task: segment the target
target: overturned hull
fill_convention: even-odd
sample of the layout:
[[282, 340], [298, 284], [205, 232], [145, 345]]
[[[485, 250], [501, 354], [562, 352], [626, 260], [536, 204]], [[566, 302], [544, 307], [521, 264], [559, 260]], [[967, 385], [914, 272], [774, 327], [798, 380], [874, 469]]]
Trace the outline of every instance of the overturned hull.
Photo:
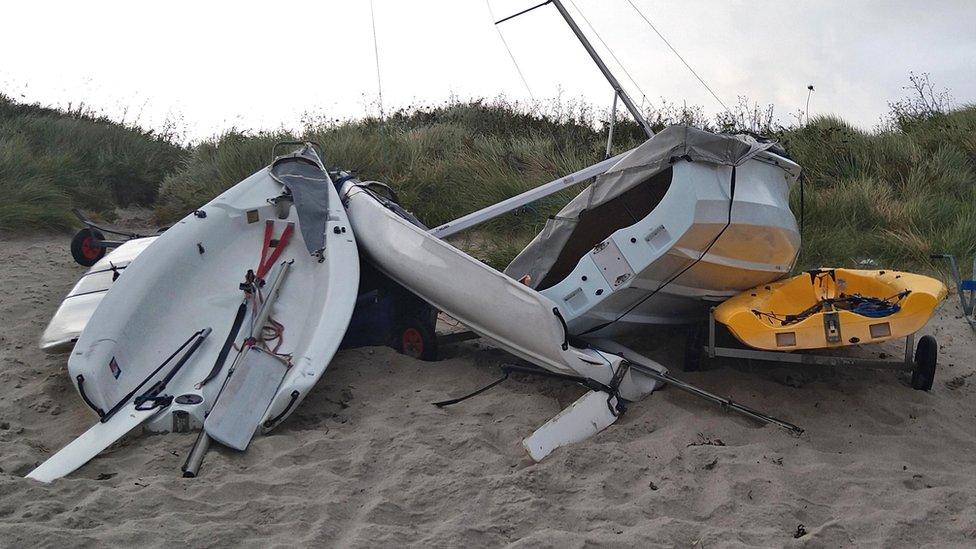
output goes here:
[[799, 167], [784, 157], [755, 145], [725, 159], [669, 157], [653, 165], [634, 159], [623, 159], [622, 166], [607, 171], [605, 188], [585, 191], [551, 222], [505, 271], [515, 279], [529, 275], [533, 286], [564, 309], [569, 330], [574, 335], [603, 337], [651, 324], [691, 323], [705, 316], [708, 305], [720, 302], [742, 291], [781, 278], [791, 270], [801, 245], [798, 225], [789, 205], [790, 188], [799, 175]]
[[[361, 249], [378, 269], [419, 296], [463, 323], [473, 331], [519, 357], [556, 373], [580, 376], [609, 384], [622, 363], [619, 356], [595, 349], [574, 347], [567, 339], [562, 310], [547, 297], [509, 278], [414, 225], [396, 213], [397, 206], [350, 179], [343, 186], [341, 195]], [[631, 370], [625, 374], [619, 388], [622, 397], [635, 400], [653, 390], [656, 385], [654, 380]]]
[[[616, 343], [595, 338], [591, 345], [569, 336], [564, 321], [565, 311], [549, 298], [478, 261], [414, 224], [398, 205], [376, 194], [367, 186], [353, 179], [346, 179], [340, 193], [361, 250], [374, 266], [416, 294], [459, 320], [473, 331], [515, 355], [550, 371], [558, 377], [579, 381], [584, 377], [589, 391], [523, 441], [523, 445], [533, 459], [540, 460], [557, 448], [580, 441], [606, 428], [619, 418], [621, 400], [637, 400], [654, 390], [660, 381], [763, 422], [776, 423], [795, 432], [803, 432], [799, 428], [695, 387], [668, 375], [662, 366]], [[519, 366], [507, 366], [506, 371], [520, 371]]]

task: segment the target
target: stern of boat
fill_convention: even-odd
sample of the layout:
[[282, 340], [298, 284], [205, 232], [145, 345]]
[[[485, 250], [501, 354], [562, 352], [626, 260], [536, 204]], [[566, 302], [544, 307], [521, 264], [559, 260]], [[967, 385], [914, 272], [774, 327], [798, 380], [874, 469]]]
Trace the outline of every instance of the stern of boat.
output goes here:
[[708, 307], [744, 290], [782, 278], [791, 271], [800, 250], [800, 230], [789, 205], [789, 193], [798, 176], [800, 167], [785, 158], [765, 151], [736, 168], [733, 187], [733, 167], [680, 160], [673, 165], [670, 186], [657, 206], [637, 223], [617, 230], [582, 257], [573, 271], [560, 282], [542, 291], [562, 307], [571, 333], [611, 336], [650, 324], [677, 324], [694, 322], [704, 317]]

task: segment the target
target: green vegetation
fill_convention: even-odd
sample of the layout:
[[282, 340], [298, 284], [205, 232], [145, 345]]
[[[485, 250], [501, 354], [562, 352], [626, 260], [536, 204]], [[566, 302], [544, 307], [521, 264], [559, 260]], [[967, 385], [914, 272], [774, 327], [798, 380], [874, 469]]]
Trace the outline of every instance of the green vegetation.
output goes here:
[[[172, 222], [268, 163], [274, 142], [297, 138], [321, 143], [327, 163], [354, 171], [361, 179], [386, 181], [396, 189], [403, 204], [431, 227], [601, 160], [605, 143], [605, 123], [586, 105], [552, 105], [545, 111], [502, 102], [468, 102], [403, 110], [386, 118], [341, 122], [309, 122], [299, 134], [231, 132], [186, 150], [163, 137], [90, 116], [20, 105], [0, 96], [0, 188], [6, 199], [0, 207], [0, 227], [66, 227], [70, 205], [102, 211], [128, 203], [154, 204], [160, 223]], [[886, 266], [929, 271], [936, 269], [927, 255], [947, 251], [966, 258], [976, 252], [976, 106], [950, 110], [944, 96], [925, 95], [924, 87], [917, 97], [895, 103], [883, 127], [871, 133], [859, 130], [834, 117], [821, 117], [794, 128], [771, 127], [772, 111], [740, 101], [738, 109], [711, 124], [698, 109], [668, 109], [655, 113], [654, 124], [689, 123], [714, 129], [751, 129], [775, 135], [804, 170], [804, 246], [798, 267], [850, 266], [869, 259]], [[460, 244], [495, 267], [502, 267], [579, 188], [570, 190], [488, 223]], [[639, 144], [642, 137], [635, 123], [618, 122], [615, 149], [621, 151]], [[793, 197], [794, 212], [801, 211], [798, 188]]]
[[[353, 171], [362, 179], [387, 182], [396, 190], [401, 201], [425, 223], [434, 226], [509, 197], [602, 159], [605, 138], [584, 109], [553, 115], [529, 115], [508, 104], [471, 102], [396, 113], [382, 122], [374, 119], [330, 125], [311, 125], [299, 137], [280, 133], [245, 136], [239, 133], [228, 133], [214, 142], [196, 146], [183, 171], [170, 175], [162, 184], [157, 212], [163, 221], [177, 219], [212, 196], [269, 163], [272, 145], [278, 141], [298, 138], [321, 143], [326, 163]], [[499, 218], [481, 228], [481, 235], [515, 253], [514, 242], [526, 242], [549, 214], [558, 210], [574, 193], [570, 192], [544, 199], [527, 210]], [[638, 143], [635, 134], [619, 144], [630, 148]], [[497, 257], [497, 245], [489, 250]]]
[[177, 168], [186, 151], [163, 136], [134, 127], [129, 127], [95, 115], [84, 109], [65, 111], [18, 103], [0, 93], [0, 197], [0, 230], [22, 230], [28, 228], [68, 228], [74, 223], [69, 209], [74, 206], [109, 216], [116, 207], [134, 204], [150, 206], [155, 202], [159, 185], [164, 176]]
[[[887, 129], [872, 133], [858, 130], [836, 118], [820, 117], [801, 127], [771, 130], [804, 170], [804, 244], [799, 264], [800, 268], [854, 264], [869, 259], [881, 265], [928, 270], [943, 267], [930, 261], [928, 255], [945, 251], [969, 258], [976, 250], [976, 106], [947, 112], [893, 114]], [[588, 111], [532, 116], [504, 104], [466, 103], [395, 115], [382, 124], [377, 119], [308, 128], [300, 137], [321, 143], [328, 162], [355, 171], [361, 178], [385, 181], [397, 189], [402, 202], [428, 225], [435, 226], [601, 160], [606, 135]], [[184, 170], [167, 178], [162, 187], [158, 212], [164, 220], [180, 216], [267, 163], [273, 142], [295, 136], [265, 133], [250, 137], [235, 133], [196, 147]], [[554, 213], [576, 192], [576, 188], [490, 222], [461, 243], [473, 254], [500, 269], [540, 230], [547, 216]], [[640, 142], [641, 136], [635, 124], [625, 124], [617, 130], [617, 150], [625, 150]], [[793, 195], [794, 212], [800, 213], [799, 187]], [[672, 119], [658, 118], [659, 126], [683, 119], [681, 113]]]
[[[870, 134], [852, 128], [841, 120], [829, 117], [815, 119], [807, 126], [784, 133], [781, 141], [803, 168], [805, 180], [805, 226], [800, 264], [809, 267], [824, 265], [851, 265], [860, 260], [872, 259], [882, 265], [904, 268], [932, 268], [929, 254], [949, 252], [966, 259], [976, 251], [976, 106], [915, 120], [891, 130]], [[798, 194], [794, 198], [794, 211], [799, 211]]]

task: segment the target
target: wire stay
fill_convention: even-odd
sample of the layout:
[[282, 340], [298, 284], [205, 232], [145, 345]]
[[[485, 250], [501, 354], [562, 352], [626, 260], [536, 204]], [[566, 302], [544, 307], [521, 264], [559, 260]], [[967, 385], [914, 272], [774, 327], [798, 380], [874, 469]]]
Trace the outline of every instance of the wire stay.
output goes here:
[[729, 108], [719, 97], [705, 81], [680, 54], [673, 46], [634, 3], [632, 0], [626, 0], [637, 13], [678, 58], [684, 65], [705, 88], [712, 96], [730, 115], [732, 112]]
[[550, 3], [549, 1], [543, 3], [498, 21], [495, 21], [495, 16], [490, 4], [490, 0], [485, 0], [486, 5], [494, 27], [512, 62], [524, 86], [533, 102], [536, 101], [535, 97], [520, 67], [518, 62], [504, 36], [500, 29], [498, 28], [498, 24], [523, 14]]
[[378, 43], [376, 30], [374, 6], [373, 0], [370, 0], [370, 10], [372, 29], [374, 48], [374, 57], [375, 61], [378, 90], [378, 96], [380, 119], [385, 118], [383, 103], [382, 83], [381, 79], [380, 62], [378, 50]]
[[585, 15], [581, 9], [577, 6], [573, 0], [569, 0], [569, 2], [577, 12], [591, 31], [609, 53], [612, 58], [622, 70], [630, 82], [637, 90], [641, 95], [644, 102], [650, 104], [650, 101], [642, 88], [636, 81], [626, 67], [615, 54]]

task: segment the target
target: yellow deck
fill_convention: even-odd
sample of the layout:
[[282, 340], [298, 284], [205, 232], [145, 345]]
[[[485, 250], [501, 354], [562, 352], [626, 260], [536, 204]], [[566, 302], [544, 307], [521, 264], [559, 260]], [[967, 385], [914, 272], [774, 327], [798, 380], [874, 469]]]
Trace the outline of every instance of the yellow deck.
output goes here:
[[[924, 326], [947, 294], [947, 287], [936, 279], [916, 274], [886, 270], [820, 269], [747, 291], [733, 297], [715, 309], [715, 319], [727, 326], [734, 336], [748, 346], [759, 349], [787, 351], [791, 350], [833, 348], [857, 344], [880, 342], [913, 334]], [[864, 316], [831, 304], [830, 300], [858, 294], [865, 297], [888, 299], [907, 290], [911, 292], [896, 302], [902, 307], [898, 312], [879, 318]], [[826, 301], [826, 305], [802, 319], [793, 321], [787, 320], [788, 315], [797, 315]]]

